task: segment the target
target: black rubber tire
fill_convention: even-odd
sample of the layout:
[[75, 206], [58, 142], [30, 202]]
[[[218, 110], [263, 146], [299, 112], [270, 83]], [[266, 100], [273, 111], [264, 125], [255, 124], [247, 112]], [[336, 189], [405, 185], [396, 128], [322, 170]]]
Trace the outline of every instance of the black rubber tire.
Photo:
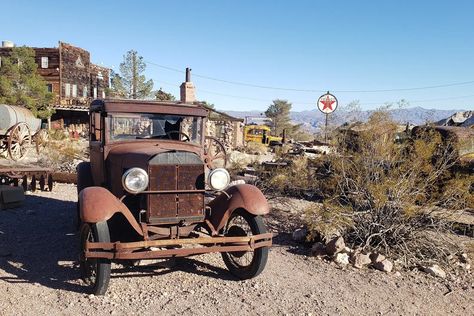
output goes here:
[[[222, 255], [224, 263], [232, 274], [242, 280], [256, 277], [263, 271], [266, 265], [268, 257], [269, 247], [262, 247], [256, 249], [253, 253], [253, 257], [250, 264], [246, 266], [241, 266], [233, 259], [234, 257], [232, 252], [223, 252]], [[239, 209], [234, 211], [226, 225], [225, 232], [226, 236], [239, 236], [246, 235], [239, 233], [237, 234], [229, 233], [230, 227], [227, 226], [231, 223], [232, 219], [239, 216], [243, 218], [247, 223], [251, 230], [252, 235], [262, 234], [267, 232], [266, 228], [261, 217], [251, 214], [243, 209]], [[233, 225], [232, 227], [238, 227]], [[242, 255], [240, 252], [238, 255]]]
[[[79, 195], [80, 191], [88, 187], [93, 186], [92, 174], [90, 162], [80, 162], [76, 168], [77, 174], [77, 194]], [[79, 230], [81, 226], [82, 222], [80, 218], [80, 211], [79, 196], [76, 205], [76, 211], [73, 220], [73, 224], [76, 229]]]
[[[109, 284], [111, 271], [111, 261], [107, 259], [86, 259], [82, 254], [80, 261], [80, 267], [81, 277], [89, 288], [90, 292], [95, 295], [104, 295], [106, 292]], [[89, 238], [89, 241], [104, 242], [110, 242], [110, 235], [107, 223], [106, 221], [93, 224], [84, 223], [81, 228], [81, 252], [84, 252], [85, 241]], [[95, 279], [90, 273], [95, 272]]]

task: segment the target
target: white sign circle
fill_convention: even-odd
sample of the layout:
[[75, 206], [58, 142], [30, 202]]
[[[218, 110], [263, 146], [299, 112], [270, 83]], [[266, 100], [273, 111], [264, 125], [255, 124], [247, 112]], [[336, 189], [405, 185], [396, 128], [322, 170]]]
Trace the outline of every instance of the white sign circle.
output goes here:
[[335, 111], [338, 105], [338, 103], [337, 98], [333, 95], [329, 93], [323, 94], [325, 95], [320, 96], [317, 102], [318, 109], [323, 113], [325, 114], [329, 114]]

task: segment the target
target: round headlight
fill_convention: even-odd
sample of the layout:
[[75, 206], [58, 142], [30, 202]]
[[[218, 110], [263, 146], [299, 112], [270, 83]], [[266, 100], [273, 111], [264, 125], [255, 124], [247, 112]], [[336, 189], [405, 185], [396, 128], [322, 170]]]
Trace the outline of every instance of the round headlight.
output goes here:
[[227, 170], [222, 168], [218, 168], [213, 170], [209, 173], [208, 182], [212, 189], [220, 191], [223, 190], [229, 185], [230, 181], [230, 176]]
[[122, 177], [122, 183], [125, 190], [129, 192], [134, 194], [139, 193], [147, 189], [149, 181], [149, 177], [145, 170], [138, 168], [131, 168], [124, 173]]

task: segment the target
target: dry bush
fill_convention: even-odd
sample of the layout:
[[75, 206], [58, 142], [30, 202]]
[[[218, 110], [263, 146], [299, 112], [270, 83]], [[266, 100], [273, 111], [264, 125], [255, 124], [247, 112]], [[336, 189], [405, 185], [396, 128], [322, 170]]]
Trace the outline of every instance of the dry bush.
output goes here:
[[270, 169], [256, 166], [257, 173], [262, 180], [259, 184], [260, 189], [264, 192], [279, 196], [290, 196], [302, 198], [313, 199], [312, 197], [316, 191], [314, 185], [314, 171], [311, 167], [311, 160], [304, 156], [302, 157], [295, 157], [292, 161], [287, 161], [289, 165], [282, 167], [273, 167]]
[[260, 155], [268, 153], [268, 147], [265, 145], [261, 143], [253, 142], [247, 142], [246, 146], [241, 149], [243, 149], [242, 151], [249, 154], [255, 154]]
[[52, 168], [57, 171], [70, 172], [75, 172], [75, 167], [80, 161], [88, 159], [88, 150], [86, 142], [73, 141], [66, 139], [61, 141], [55, 140], [49, 140], [45, 148], [41, 153], [38, 163], [42, 166]]
[[400, 143], [396, 142], [397, 127], [385, 112], [376, 112], [357, 132], [351, 131], [341, 132], [337, 138], [339, 151], [337, 155], [328, 155], [319, 163], [316, 174], [323, 175], [313, 187], [323, 195], [324, 201], [323, 207], [307, 210], [308, 226], [312, 236], [330, 237], [336, 231], [344, 236], [346, 241], [353, 246], [376, 251], [402, 258], [406, 264], [429, 259], [443, 260], [449, 252], [457, 251], [455, 245], [439, 237], [450, 230], [449, 223], [442, 218], [431, 216], [429, 210], [436, 206], [449, 207], [454, 209], [473, 208], [472, 176], [456, 177], [451, 170], [456, 161], [455, 145], [448, 140], [441, 139], [440, 135], [430, 130], [420, 134], [414, 139]]

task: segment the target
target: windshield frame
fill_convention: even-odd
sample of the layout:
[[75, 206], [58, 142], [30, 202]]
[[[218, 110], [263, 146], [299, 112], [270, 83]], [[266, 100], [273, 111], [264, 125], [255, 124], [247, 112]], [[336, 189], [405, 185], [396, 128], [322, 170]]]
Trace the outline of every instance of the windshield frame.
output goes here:
[[[182, 143], [202, 146], [204, 141], [205, 121], [206, 117], [179, 114], [157, 113], [148, 113], [114, 112], [110, 112], [105, 118], [106, 129], [105, 134], [107, 143], [131, 142], [152, 141], [178, 142]], [[127, 134], [131, 137], [117, 138], [113, 137], [114, 129], [114, 123], [113, 121], [114, 117], [119, 118], [129, 118], [137, 120], [142, 120], [139, 118], [147, 118], [152, 121], [154, 117], [158, 123], [159, 122], [158, 117], [163, 116], [163, 122], [167, 121], [169, 119], [179, 118], [184, 119], [190, 119], [192, 124], [197, 124], [195, 131], [197, 135], [194, 137], [185, 132], [184, 133], [189, 136], [190, 140], [188, 141], [173, 139], [165, 137], [166, 134], [156, 134], [160, 137], [146, 137], [146, 134], [142, 139], [139, 135]], [[164, 123], [160, 123], [159, 123], [158, 127], [165, 131]], [[182, 132], [182, 122], [181, 120], [179, 132]], [[152, 123], [155, 127], [157, 123]]]

